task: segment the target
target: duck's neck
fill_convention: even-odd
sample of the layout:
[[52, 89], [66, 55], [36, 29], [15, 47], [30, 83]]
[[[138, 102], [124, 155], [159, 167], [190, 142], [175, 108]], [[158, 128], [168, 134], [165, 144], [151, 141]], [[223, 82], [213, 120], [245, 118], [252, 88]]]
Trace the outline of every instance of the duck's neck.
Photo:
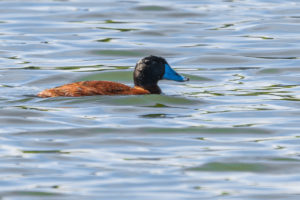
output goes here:
[[147, 90], [152, 94], [161, 94], [161, 90], [158, 85], [137, 85], [136, 83], [135, 87], [140, 87], [146, 90]]
[[144, 89], [149, 91], [152, 94], [161, 94], [161, 90], [157, 84], [158, 84], [159, 79], [156, 77], [145, 74], [139, 71], [135, 71], [134, 74], [134, 85], [138, 87], [140, 87]]

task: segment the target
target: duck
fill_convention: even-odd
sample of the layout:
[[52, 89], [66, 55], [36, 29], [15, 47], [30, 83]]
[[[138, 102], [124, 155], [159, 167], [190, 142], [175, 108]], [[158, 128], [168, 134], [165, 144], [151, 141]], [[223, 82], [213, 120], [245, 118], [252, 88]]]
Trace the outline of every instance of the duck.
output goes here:
[[96, 80], [75, 82], [67, 84], [53, 88], [43, 90], [36, 95], [39, 97], [45, 98], [52, 97], [61, 97], [59, 96], [72, 97], [89, 96], [96, 95], [135, 95], [158, 94], [163, 93], [158, 85], [158, 81], [163, 80], [161, 79], [171, 80], [179, 82], [184, 82], [190, 79], [179, 74], [173, 69], [171, 67], [165, 59], [161, 57], [150, 55], [139, 60], [136, 64], [133, 74], [134, 84], [134, 88], [117, 82]]

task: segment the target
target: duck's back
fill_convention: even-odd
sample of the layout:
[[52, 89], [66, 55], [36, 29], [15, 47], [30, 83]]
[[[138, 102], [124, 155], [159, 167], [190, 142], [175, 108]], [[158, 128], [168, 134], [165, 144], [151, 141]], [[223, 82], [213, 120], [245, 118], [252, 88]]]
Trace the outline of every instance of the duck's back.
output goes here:
[[54, 88], [44, 90], [37, 95], [40, 97], [51, 97], [64, 96], [75, 97], [82, 96], [103, 95], [134, 95], [149, 94], [149, 91], [146, 90], [142, 88], [136, 87], [132, 88], [123, 84], [115, 82], [107, 81], [80, 81], [82, 82], [77, 82], [68, 84]]

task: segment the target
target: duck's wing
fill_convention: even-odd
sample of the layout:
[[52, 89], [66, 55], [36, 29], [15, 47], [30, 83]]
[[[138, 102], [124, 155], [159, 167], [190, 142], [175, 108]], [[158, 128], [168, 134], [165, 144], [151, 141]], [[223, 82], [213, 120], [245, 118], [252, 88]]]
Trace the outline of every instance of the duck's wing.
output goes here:
[[80, 81], [82, 82], [77, 82], [60, 86], [55, 88], [47, 89], [39, 93], [37, 96], [42, 97], [53, 97], [64, 96], [75, 97], [82, 96], [103, 95], [123, 95], [142, 94], [143, 91], [145, 95], [147, 91], [142, 89], [135, 89], [120, 83], [108, 81]]

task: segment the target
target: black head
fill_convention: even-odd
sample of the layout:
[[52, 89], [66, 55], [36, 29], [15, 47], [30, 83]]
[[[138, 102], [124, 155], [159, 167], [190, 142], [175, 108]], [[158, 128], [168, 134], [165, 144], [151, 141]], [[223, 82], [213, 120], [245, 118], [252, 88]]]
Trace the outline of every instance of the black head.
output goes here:
[[164, 79], [166, 79], [178, 81], [186, 81], [189, 79], [182, 76], [177, 73], [172, 69], [164, 58], [151, 55], [140, 60], [138, 62], [136, 65], [134, 72], [134, 82], [135, 86], [138, 86], [143, 88], [149, 91], [153, 94], [159, 94], [162, 92], [161, 91], [157, 84], [159, 80]]

